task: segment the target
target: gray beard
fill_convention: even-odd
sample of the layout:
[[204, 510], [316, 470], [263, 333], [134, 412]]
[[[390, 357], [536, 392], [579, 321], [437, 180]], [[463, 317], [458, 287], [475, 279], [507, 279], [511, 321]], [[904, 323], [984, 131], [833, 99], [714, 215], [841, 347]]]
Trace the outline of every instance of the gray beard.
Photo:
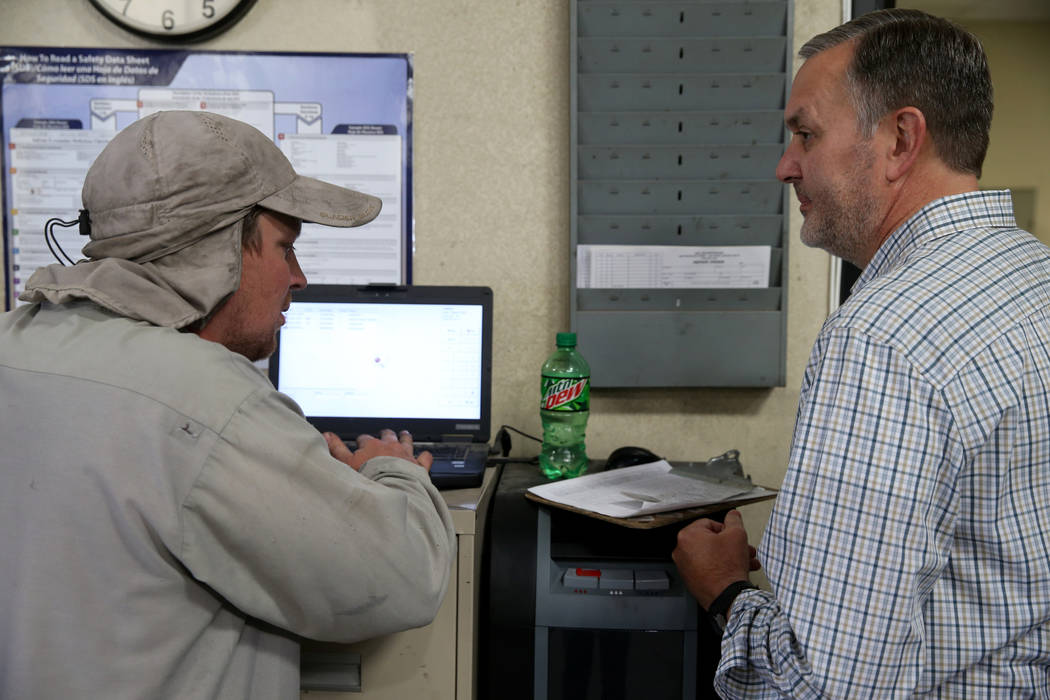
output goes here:
[[[805, 245], [822, 249], [862, 268], [866, 265], [870, 255], [871, 237], [874, 231], [877, 208], [876, 197], [862, 185], [868, 180], [862, 176], [871, 170], [875, 157], [865, 143], [857, 144], [854, 150], [856, 157], [846, 179], [848, 185], [833, 192], [814, 193], [819, 199], [820, 211], [813, 207], [803, 223], [800, 236]], [[812, 199], [814, 205], [818, 205], [818, 200]]]

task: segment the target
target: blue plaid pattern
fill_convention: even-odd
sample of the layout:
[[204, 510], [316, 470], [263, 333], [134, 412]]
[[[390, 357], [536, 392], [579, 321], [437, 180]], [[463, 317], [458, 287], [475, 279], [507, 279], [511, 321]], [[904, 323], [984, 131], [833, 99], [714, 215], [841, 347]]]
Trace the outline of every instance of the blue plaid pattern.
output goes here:
[[824, 323], [805, 372], [788, 470], [759, 551], [774, 592], [746, 591], [736, 600], [725, 635], [716, 683], [723, 697], [858, 698], [912, 697], [1001, 698], [1050, 696], [1050, 250], [1015, 225], [1009, 191], [960, 194], [930, 203], [887, 239], [858, 281], [849, 300]]

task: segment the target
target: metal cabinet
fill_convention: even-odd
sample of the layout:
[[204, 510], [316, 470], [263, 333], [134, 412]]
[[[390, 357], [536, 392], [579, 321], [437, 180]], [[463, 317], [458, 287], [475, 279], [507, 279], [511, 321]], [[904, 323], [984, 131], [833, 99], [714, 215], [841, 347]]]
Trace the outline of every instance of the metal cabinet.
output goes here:
[[[773, 175], [784, 146], [782, 112], [789, 87], [791, 0], [661, 2], [653, 0], [573, 0], [571, 7], [571, 318], [597, 387], [718, 386], [783, 386], [785, 379], [787, 264], [787, 190]], [[581, 279], [591, 251], [609, 250], [606, 246], [635, 246], [640, 255], [656, 246], [672, 252], [694, 247], [768, 246], [769, 282], [763, 287], [732, 288], [662, 285], [659, 270], [642, 271], [643, 285], [596, 286]]]
[[478, 650], [476, 642], [478, 630], [479, 586], [485, 518], [496, 478], [496, 468], [488, 468], [481, 487], [442, 491], [451, 512], [457, 540], [457, 555], [445, 598], [433, 622], [426, 626], [349, 645], [305, 642], [301, 650], [302, 700], [398, 700], [423, 697], [444, 700], [473, 700], [476, 696]]

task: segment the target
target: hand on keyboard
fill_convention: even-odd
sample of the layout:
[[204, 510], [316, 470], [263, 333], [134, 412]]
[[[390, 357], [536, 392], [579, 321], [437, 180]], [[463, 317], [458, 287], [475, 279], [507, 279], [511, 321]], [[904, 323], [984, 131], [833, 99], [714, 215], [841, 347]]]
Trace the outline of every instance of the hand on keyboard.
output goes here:
[[413, 455], [413, 439], [409, 431], [402, 431], [396, 436], [393, 430], [383, 429], [379, 438], [369, 435], [358, 436], [355, 450], [351, 450], [339, 437], [332, 433], [324, 433], [330, 454], [358, 471], [370, 459], [377, 456], [395, 456], [415, 463], [429, 472], [433, 459], [430, 453], [425, 451], [417, 455]]

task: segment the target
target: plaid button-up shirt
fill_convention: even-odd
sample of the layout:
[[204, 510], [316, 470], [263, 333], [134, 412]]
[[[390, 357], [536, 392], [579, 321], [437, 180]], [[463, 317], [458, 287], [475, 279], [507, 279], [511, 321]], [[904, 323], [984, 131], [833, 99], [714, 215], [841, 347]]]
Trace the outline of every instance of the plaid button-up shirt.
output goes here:
[[759, 551], [774, 592], [744, 591], [733, 606], [716, 683], [725, 697], [858, 698], [912, 697], [1003, 698], [1050, 696], [1050, 250], [1015, 225], [1009, 191], [960, 194], [930, 203], [890, 236], [864, 271], [848, 301], [827, 320], [815, 344], [803, 381], [788, 471]]

